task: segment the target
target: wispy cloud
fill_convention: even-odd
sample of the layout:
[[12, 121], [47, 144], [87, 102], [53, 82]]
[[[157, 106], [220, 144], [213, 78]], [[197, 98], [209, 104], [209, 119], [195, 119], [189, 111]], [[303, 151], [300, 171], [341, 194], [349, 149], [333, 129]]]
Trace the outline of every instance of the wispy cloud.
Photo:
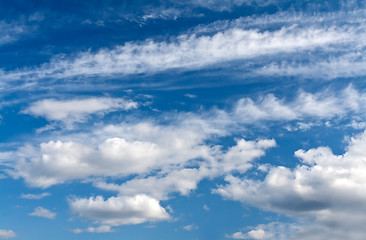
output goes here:
[[129, 42], [111, 49], [104, 49], [94, 52], [81, 52], [71, 56], [56, 57], [41, 66], [2, 73], [2, 78], [10, 80], [22, 79], [35, 80], [46, 78], [56, 79], [101, 76], [112, 77], [121, 75], [141, 73], [151, 73], [173, 69], [201, 69], [217, 63], [239, 60], [245, 60], [253, 58], [281, 54], [299, 53], [305, 51], [311, 51], [315, 50], [329, 54], [333, 52], [339, 52], [339, 47], [343, 46], [347, 49], [361, 49], [365, 44], [365, 26], [359, 22], [363, 14], [359, 13], [356, 17], [356, 23], [350, 23], [343, 25], [339, 25], [331, 21], [326, 21], [322, 24], [309, 21], [310, 25], [301, 25], [282, 23], [272, 29], [266, 29], [259, 25], [255, 27], [244, 28], [245, 24], [237, 24], [232, 27], [226, 27], [218, 32], [208, 35], [194, 33], [190, 34], [184, 34], [163, 42], [148, 40], [140, 42]]
[[21, 198], [30, 199], [34, 199], [36, 200], [41, 199], [43, 198], [51, 195], [50, 193], [46, 192], [47, 193], [35, 194], [23, 194], [22, 193]]
[[56, 213], [53, 212], [49, 210], [42, 207], [39, 207], [35, 208], [33, 212], [28, 214], [28, 215], [33, 216], [40, 217], [44, 218], [53, 219], [56, 217]]
[[90, 233], [101, 233], [114, 232], [114, 230], [110, 227], [112, 226], [106, 225], [101, 225], [103, 226], [95, 227], [89, 227], [85, 229], [75, 229], [72, 231], [76, 234], [85, 233], [85, 232]]
[[0, 239], [6, 239], [13, 238], [17, 237], [17, 235], [14, 231], [10, 230], [8, 230], [0, 229]]

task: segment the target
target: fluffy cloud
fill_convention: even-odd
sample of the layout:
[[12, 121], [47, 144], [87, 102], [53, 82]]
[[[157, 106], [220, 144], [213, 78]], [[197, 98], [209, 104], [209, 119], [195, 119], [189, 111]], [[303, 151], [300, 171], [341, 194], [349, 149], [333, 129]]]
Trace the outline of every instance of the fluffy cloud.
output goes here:
[[15, 232], [11, 230], [8, 230], [0, 229], [0, 239], [4, 239], [15, 238], [17, 236]]
[[97, 221], [103, 224], [114, 226], [133, 224], [137, 224], [147, 222], [165, 221], [170, 219], [169, 215], [163, 207], [161, 207], [159, 201], [146, 195], [141, 194], [131, 197], [112, 197], [105, 200], [100, 196], [87, 198], [81, 198], [70, 200], [69, 203], [71, 210], [75, 213], [79, 215], [79, 217]]
[[184, 168], [171, 170], [167, 173], [162, 174], [145, 178], [135, 178], [120, 185], [114, 184], [108, 184], [104, 182], [96, 182], [95, 186], [102, 189], [116, 191], [123, 195], [127, 195], [131, 196], [140, 193], [144, 193], [161, 200], [165, 200], [169, 198], [169, 194], [178, 192], [182, 195], [188, 195], [191, 191], [196, 189], [199, 182], [205, 178], [212, 178], [235, 171], [239, 171], [243, 173], [251, 167], [252, 161], [264, 155], [266, 150], [276, 145], [275, 140], [246, 141], [243, 139], [237, 141], [236, 145], [230, 148], [224, 153], [217, 149], [213, 159], [206, 161], [198, 161], [194, 164], [199, 166], [196, 168]]
[[[27, 183], [33, 186], [46, 187], [69, 180], [86, 178], [90, 176], [126, 176], [132, 174], [144, 174], [157, 169], [168, 168], [171, 166], [185, 164], [190, 160], [201, 158], [206, 159], [212, 158], [212, 148], [203, 144], [203, 140], [208, 136], [200, 131], [195, 131], [195, 128], [179, 126], [165, 126], [153, 125], [149, 123], [139, 123], [139, 124], [115, 126], [108, 126], [100, 130], [101, 138], [106, 138], [93, 147], [92, 142], [88, 145], [72, 141], [52, 141], [40, 144], [39, 150], [32, 147], [21, 149], [18, 156], [21, 158], [16, 165], [14, 171], [9, 171], [9, 173], [16, 177], [21, 177], [25, 179]], [[122, 136], [125, 138], [117, 137], [107, 137], [108, 135], [117, 136]]]
[[94, 97], [90, 98], [82, 99], [64, 100], [46, 99], [32, 103], [28, 108], [21, 113], [30, 114], [36, 116], [46, 117], [45, 118], [50, 121], [62, 121], [66, 123], [70, 124], [74, 122], [82, 122], [86, 120], [89, 115], [99, 113], [106, 113], [114, 111], [123, 110], [128, 110], [136, 108], [138, 104], [135, 102], [119, 98], [97, 98]]
[[[147, 185], [159, 183], [161, 191], [156, 191], [154, 197], [161, 199], [166, 198], [166, 189], [184, 194], [195, 188], [197, 182], [209, 176], [215, 176], [219, 172], [230, 172], [234, 170], [244, 172], [251, 167], [250, 160], [263, 155], [263, 149], [274, 146], [274, 142], [259, 141], [258, 143], [238, 139], [236, 145], [224, 151], [217, 146], [205, 142], [212, 138], [230, 135], [234, 126], [245, 126], [249, 124], [262, 124], [269, 121], [287, 122], [292, 121], [325, 121], [343, 118], [365, 117], [366, 95], [356, 90], [351, 85], [340, 92], [324, 91], [312, 94], [301, 91], [293, 100], [279, 99], [270, 94], [256, 101], [249, 98], [243, 98], [237, 101], [233, 109], [226, 111], [215, 109], [206, 113], [196, 114], [190, 113], [178, 115], [168, 126], [150, 122], [130, 123], [122, 123], [118, 125], [110, 125], [98, 128], [86, 135], [75, 135], [56, 141], [42, 142], [38, 148], [29, 146], [19, 149], [17, 155], [19, 159], [9, 172], [13, 177], [22, 177], [29, 185], [41, 187], [45, 187], [71, 180], [93, 177], [126, 176], [133, 174], [145, 174], [160, 169], [160, 175], [142, 179], [137, 178], [130, 182], [126, 183], [124, 192], [138, 194], [135, 189], [143, 190], [136, 185]], [[199, 164], [200, 169], [196, 168], [181, 170], [193, 163]], [[188, 179], [185, 184], [175, 184], [175, 179]], [[311, 123], [305, 125], [311, 128]]]
[[322, 239], [331, 237], [333, 239], [363, 239], [365, 232], [361, 222], [366, 221], [365, 206], [366, 196], [365, 191], [366, 173], [366, 164], [364, 160], [366, 156], [366, 132], [350, 140], [346, 153], [342, 155], [334, 155], [328, 147], [321, 147], [307, 151], [301, 150], [296, 151], [295, 155], [303, 162], [295, 168], [291, 169], [281, 166], [271, 168], [263, 181], [228, 176], [226, 179], [230, 184], [218, 188], [215, 192], [225, 197], [251, 204], [266, 210], [281, 213], [299, 219], [312, 222], [309, 226], [296, 235], [295, 239]]
[[56, 217], [56, 213], [52, 212], [49, 210], [42, 207], [39, 207], [35, 208], [33, 212], [28, 214], [28, 215], [33, 216], [41, 217], [50, 219], [54, 219]]

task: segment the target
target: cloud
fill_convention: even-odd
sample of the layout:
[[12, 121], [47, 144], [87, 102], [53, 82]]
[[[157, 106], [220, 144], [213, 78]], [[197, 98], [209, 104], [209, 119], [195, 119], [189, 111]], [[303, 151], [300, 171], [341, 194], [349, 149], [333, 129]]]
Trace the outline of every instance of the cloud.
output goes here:
[[207, 135], [195, 126], [162, 126], [156, 125], [146, 122], [135, 124], [110, 125], [98, 130], [100, 132], [94, 135], [94, 141], [90, 142], [90, 136], [85, 139], [80, 139], [81, 143], [74, 141], [52, 141], [40, 144], [40, 148], [29, 147], [20, 149], [19, 156], [20, 159], [16, 165], [14, 171], [8, 171], [15, 177], [23, 177], [30, 186], [47, 187], [70, 180], [87, 178], [93, 176], [107, 177], [108, 176], [127, 176], [133, 174], [145, 174], [158, 169], [167, 168], [170, 166], [185, 164], [189, 161], [195, 159], [206, 159], [211, 158], [213, 149], [209, 146], [206, 146], [203, 142]]
[[364, 115], [366, 112], [364, 105], [366, 102], [366, 94], [358, 91], [351, 85], [339, 92], [326, 91], [322, 91], [314, 94], [300, 91], [292, 102], [285, 99], [279, 99], [271, 94], [266, 95], [255, 102], [250, 98], [243, 98], [238, 101], [233, 111], [235, 119], [239, 122], [251, 124], [260, 122], [261, 121], [288, 121], [310, 119], [312, 118], [316, 120], [330, 120], [337, 117], [342, 118], [351, 112]]
[[90, 98], [80, 99], [66, 100], [46, 99], [42, 100], [32, 103], [29, 107], [21, 112], [25, 114], [30, 114], [34, 116], [40, 116], [45, 118], [50, 121], [60, 121], [64, 122], [69, 125], [75, 122], [84, 122], [90, 115], [98, 113], [106, 113], [121, 110], [128, 110], [133, 109], [138, 107], [138, 103], [132, 101], [119, 98], [92, 97]]
[[50, 219], [54, 219], [56, 217], [56, 213], [52, 212], [49, 210], [42, 207], [38, 207], [34, 209], [34, 212], [28, 214], [28, 215], [33, 216], [41, 217]]
[[18, 235], [14, 232], [15, 231], [9, 230], [0, 229], [0, 239], [5, 239], [14, 238]]
[[[81, 52], [72, 56], [61, 57], [55, 57], [49, 62], [37, 67], [2, 73], [2, 79], [35, 79], [52, 78], [61, 79], [65, 78], [101, 76], [110, 76], [143, 73], [151, 73], [163, 71], [170, 69], [199, 69], [223, 62], [252, 59], [256, 57], [295, 53], [313, 50], [331, 52], [339, 52], [334, 46], [345, 45], [359, 48], [365, 45], [364, 38], [364, 27], [356, 24], [343, 25], [338, 26], [329, 20], [325, 25], [313, 24], [300, 26], [284, 24], [282, 28], [275, 27], [271, 30], [258, 28], [247, 28], [238, 25], [209, 35], [195, 34], [183, 34], [168, 41], [159, 42], [150, 39], [140, 42], [129, 42], [111, 49], [101, 49], [95, 52]], [[285, 23], [287, 16], [283, 16]]]
[[171, 193], [179, 193], [182, 195], [188, 195], [191, 191], [196, 189], [199, 182], [205, 178], [214, 178], [235, 171], [239, 171], [243, 173], [251, 167], [251, 162], [264, 155], [266, 150], [275, 146], [276, 144], [274, 140], [246, 141], [243, 139], [237, 141], [237, 144], [230, 148], [228, 151], [223, 153], [218, 149], [213, 156], [213, 158], [208, 158], [207, 161], [197, 161], [192, 165], [198, 165], [197, 168], [184, 168], [169, 170], [169, 172], [145, 178], [141, 178], [137, 177], [125, 182], [120, 185], [114, 184], [108, 184], [104, 182], [96, 182], [95, 186], [102, 189], [116, 191], [123, 195], [132, 196], [139, 193], [144, 193], [160, 200], [164, 200], [169, 199]]
[[212, 210], [207, 206], [209, 205], [205, 204], [203, 206], [203, 210], [208, 211]]
[[302, 227], [296, 224], [292, 223], [270, 222], [272, 223], [265, 224], [261, 224], [259, 225], [254, 228], [247, 228], [252, 230], [246, 230], [243, 234], [243, 231], [236, 232], [230, 235], [226, 235], [226, 238], [237, 239], [251, 239], [270, 240], [274, 239], [279, 240], [285, 240], [292, 239], [291, 236], [296, 233], [302, 230]]
[[35, 200], [41, 199], [48, 196], [51, 196], [51, 194], [47, 192], [46, 193], [36, 194], [21, 194], [21, 198], [30, 199], [37, 199]]
[[147, 222], [165, 221], [170, 219], [169, 215], [163, 207], [161, 207], [159, 201], [153, 198], [143, 194], [140, 194], [132, 197], [111, 197], [105, 200], [101, 196], [86, 198], [78, 198], [69, 200], [70, 209], [75, 213], [79, 215], [79, 217], [99, 222], [105, 225], [118, 226], [132, 224], [137, 224]]
[[103, 226], [95, 227], [89, 227], [85, 229], [75, 229], [72, 231], [76, 234], [85, 233], [85, 232], [92, 233], [103, 233], [114, 232], [114, 230], [110, 227], [112, 226], [105, 225], [101, 225]]
[[4, 45], [15, 41], [19, 39], [18, 38], [26, 32], [27, 28], [25, 25], [19, 22], [8, 23], [4, 21], [0, 21], [0, 45]]
[[244, 202], [268, 211], [272, 211], [290, 216], [296, 219], [309, 222], [308, 226], [296, 235], [294, 239], [322, 239], [331, 237], [333, 239], [363, 239], [366, 233], [361, 224], [366, 218], [366, 214], [364, 214], [366, 195], [362, 189], [364, 189], [366, 180], [365, 176], [366, 166], [364, 159], [366, 155], [366, 132], [350, 139], [346, 152], [342, 155], [334, 155], [328, 147], [321, 147], [308, 150], [299, 150], [294, 154], [302, 161], [294, 170], [281, 166], [271, 168], [263, 181], [229, 176], [225, 179], [230, 183], [219, 187], [215, 192], [227, 198]]
[[183, 229], [183, 230], [188, 231], [196, 230], [199, 228], [194, 224], [192, 222], [192, 224], [184, 226]]
[[364, 50], [357, 50], [357, 51], [346, 54], [345, 55], [330, 57], [327, 59], [323, 59], [312, 61], [308, 63], [303, 63], [292, 61], [293, 62], [283, 61], [280, 63], [272, 63], [256, 70], [254, 70], [255, 74], [261, 75], [274, 76], [299, 76], [304, 78], [315, 79], [332, 79], [344, 77], [347, 78], [351, 77], [364, 76], [366, 75], [366, 72], [364, 67], [366, 63], [365, 54]]
[[[167, 199], [167, 193], [176, 192], [185, 195], [195, 188], [197, 183], [204, 178], [230, 172], [235, 170], [243, 173], [250, 168], [252, 159], [263, 156], [265, 149], [275, 146], [274, 140], [252, 141], [238, 139], [235, 145], [224, 151], [217, 145], [206, 142], [221, 136], [227, 136], [236, 131], [238, 126], [244, 129], [250, 125], [260, 126], [273, 122], [277, 124], [286, 123], [286, 130], [295, 130], [287, 123], [296, 124], [303, 130], [320, 124], [305, 124], [301, 122], [340, 120], [354, 121], [358, 117], [366, 116], [366, 94], [355, 90], [352, 85], [340, 92], [324, 91], [312, 94], [301, 91], [291, 100], [277, 98], [273, 95], [269, 94], [255, 101], [250, 98], [239, 99], [232, 109], [226, 111], [215, 109], [200, 114], [188, 113], [163, 117], [173, 119], [169, 124], [161, 124], [152, 122], [141, 122], [135, 123], [123, 122], [117, 125], [102, 126], [85, 133], [67, 136], [60, 140], [41, 142], [38, 148], [30, 145], [19, 149], [13, 156], [18, 159], [7, 172], [12, 176], [24, 178], [28, 185], [39, 187], [46, 187], [74, 180], [86, 179], [92, 177], [116, 177], [148, 174], [155, 171], [156, 175], [145, 177], [137, 176], [124, 184], [123, 192], [127, 194], [137, 194], [141, 191], [158, 199]], [[159, 187], [154, 188], [154, 193], [144, 186], [155, 186], [158, 182]], [[179, 178], [186, 183], [181, 184]]]

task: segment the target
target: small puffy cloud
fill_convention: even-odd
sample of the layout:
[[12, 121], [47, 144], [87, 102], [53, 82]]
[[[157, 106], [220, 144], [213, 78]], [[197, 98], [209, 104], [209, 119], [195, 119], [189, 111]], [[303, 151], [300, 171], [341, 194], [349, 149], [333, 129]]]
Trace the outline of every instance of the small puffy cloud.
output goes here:
[[0, 229], [0, 239], [5, 239], [14, 238], [18, 235], [14, 232], [15, 231], [9, 230]]
[[199, 228], [194, 224], [192, 222], [192, 224], [184, 226], [183, 229], [183, 230], [188, 231], [196, 230]]
[[227, 198], [237, 200], [267, 210], [287, 215], [299, 220], [312, 222], [296, 235], [296, 239], [322, 239], [329, 238], [338, 240], [347, 238], [359, 240], [363, 239], [366, 233], [361, 223], [366, 220], [365, 207], [366, 196], [365, 191], [366, 173], [366, 132], [350, 139], [346, 152], [342, 155], [334, 155], [329, 147], [321, 147], [308, 150], [297, 150], [294, 155], [301, 160], [301, 164], [293, 169], [281, 166], [272, 166], [264, 180], [242, 179], [231, 176], [225, 177], [229, 184], [218, 188], [215, 192]]
[[259, 228], [260, 229], [255, 229], [248, 232], [244, 234], [241, 232], [237, 232], [228, 237], [230, 238], [235, 239], [251, 239], [260, 240], [267, 239], [266, 234], [266, 233], [263, 229]]
[[105, 200], [101, 196], [86, 198], [78, 198], [69, 200], [70, 209], [82, 218], [93, 220], [105, 225], [116, 226], [132, 224], [137, 224], [147, 222], [165, 221], [170, 219], [170, 215], [166, 211], [160, 204], [158, 200], [143, 194], [142, 194], [131, 197], [121, 196], [115, 197], [111, 197]]
[[114, 111], [123, 110], [128, 110], [132, 109], [137, 108], [138, 104], [132, 101], [120, 98], [92, 97], [93, 98], [80, 99], [66, 100], [46, 99], [38, 101], [33, 103], [26, 109], [21, 112], [35, 116], [40, 116], [45, 118], [50, 121], [62, 121], [66, 123], [70, 124], [74, 122], [82, 122], [86, 120], [89, 115], [99, 113], [106, 113]]
[[28, 215], [33, 216], [41, 217], [50, 219], [54, 219], [56, 217], [56, 213], [53, 212], [49, 210], [42, 207], [39, 207], [35, 208], [33, 212], [28, 214]]
[[46, 192], [47, 193], [35, 194], [21, 194], [21, 198], [28, 199], [34, 199], [36, 200], [41, 199], [43, 198], [51, 195], [50, 193]]
[[212, 210], [207, 206], [209, 205], [205, 204], [203, 206], [203, 210], [208, 211]]
[[274, 240], [272, 239], [281, 240], [285, 240], [292, 239], [290, 236], [302, 230], [302, 226], [301, 228], [298, 224], [291, 223], [272, 222], [268, 224], [261, 224], [253, 228], [248, 228], [252, 230], [240, 231], [236, 232], [230, 235], [226, 235], [226, 238], [237, 239], [241, 239], [262, 240]]
[[114, 230], [110, 227], [112, 226], [106, 225], [101, 225], [103, 226], [93, 227], [89, 227], [85, 229], [75, 229], [72, 231], [76, 234], [85, 233], [85, 232], [90, 233], [103, 233], [114, 232]]

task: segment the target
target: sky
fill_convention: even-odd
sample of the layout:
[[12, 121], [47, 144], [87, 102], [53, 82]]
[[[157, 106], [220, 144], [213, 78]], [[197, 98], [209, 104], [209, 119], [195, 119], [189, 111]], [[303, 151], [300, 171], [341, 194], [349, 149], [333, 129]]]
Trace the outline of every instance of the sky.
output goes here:
[[343, 239], [362, 240], [366, 238], [366, 97], [366, 7], [364, 1], [266, 0], [166, 0], [106, 1], [0, 0], [0, 239], [39, 240], [158, 239], [196, 240], [247, 239], [306, 240]]

